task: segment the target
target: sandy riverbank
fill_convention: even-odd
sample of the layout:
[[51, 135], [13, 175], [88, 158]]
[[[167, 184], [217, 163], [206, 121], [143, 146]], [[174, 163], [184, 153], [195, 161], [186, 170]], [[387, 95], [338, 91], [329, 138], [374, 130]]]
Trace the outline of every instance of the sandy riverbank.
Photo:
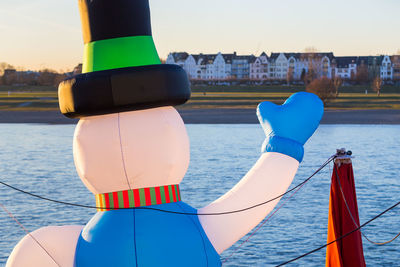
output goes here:
[[[183, 109], [179, 111], [186, 124], [253, 124], [258, 123], [255, 110], [247, 109]], [[400, 124], [400, 110], [326, 110], [321, 124]], [[35, 123], [58, 124], [75, 124], [78, 120], [72, 120], [64, 117], [57, 111], [0, 111], [0, 123]]]

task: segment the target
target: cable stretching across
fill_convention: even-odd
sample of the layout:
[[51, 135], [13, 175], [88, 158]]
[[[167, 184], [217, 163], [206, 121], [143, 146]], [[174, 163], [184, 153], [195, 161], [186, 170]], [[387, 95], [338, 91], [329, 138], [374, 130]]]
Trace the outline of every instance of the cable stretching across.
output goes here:
[[353, 233], [358, 231], [375, 220], [382, 216], [389, 211], [400, 205], [400, 201], [395, 204], [366, 222], [352, 231], [345, 234], [335, 240], [328, 243], [310, 251], [302, 255], [285, 262], [278, 265], [276, 267], [282, 266], [287, 264], [291, 263], [300, 259], [316, 252], [340, 240]]
[[28, 236], [33, 239], [33, 240], [40, 248], [44, 250], [47, 255], [51, 258], [52, 262], [56, 264], [57, 266], [61, 267], [61, 265], [56, 261], [54, 257], [53, 258], [47, 249], [31, 234], [19, 221], [5, 206], [0, 203], [0, 207], [7, 213], [9, 217], [15, 221], [19, 226], [27, 235]]
[[[144, 207], [124, 208], [126, 209], [149, 210], [157, 211], [167, 213], [182, 215], [205, 216], [221, 215], [237, 213], [246, 211], [257, 207], [262, 206], [275, 200], [278, 199], [302, 186], [306, 183], [336, 158], [336, 155], [332, 156], [326, 161], [310, 176], [302, 182], [296, 186], [282, 194], [264, 202], [245, 208], [240, 209], [231, 211], [225, 211], [213, 213], [190, 213], [171, 211], [156, 208], [148, 207]], [[14, 190], [28, 195], [36, 198], [55, 203], [69, 206], [85, 208], [92, 209], [99, 209], [99, 207], [79, 204], [61, 201], [52, 199], [35, 194], [18, 188], [1, 181], [0, 180], [0, 184], [1, 184]]]
[[[334, 168], [335, 174], [339, 184], [339, 186], [341, 193], [343, 199], [348, 212], [353, 222], [356, 227], [360, 227], [359, 226], [356, 222], [351, 212], [344, 194], [340, 180], [339, 174], [338, 173], [336, 165]], [[373, 244], [378, 245], [384, 245], [388, 244], [392, 242], [400, 236], [400, 232], [393, 238], [385, 242], [375, 242], [368, 238], [363, 232], [364, 231], [360, 231], [363, 237], [368, 241]]]

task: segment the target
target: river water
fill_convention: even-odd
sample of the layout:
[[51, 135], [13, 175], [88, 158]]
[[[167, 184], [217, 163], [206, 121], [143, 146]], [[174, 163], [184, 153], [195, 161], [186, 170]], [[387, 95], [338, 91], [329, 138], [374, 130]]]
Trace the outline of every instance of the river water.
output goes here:
[[[292, 186], [296, 185], [313, 173], [338, 147], [345, 147], [352, 150], [355, 157], [353, 161], [361, 224], [400, 200], [400, 126], [372, 125], [322, 125], [305, 146], [305, 156]], [[0, 124], [0, 180], [25, 190], [56, 199], [83, 204], [94, 205], [94, 198], [79, 180], [74, 167], [72, 155], [72, 141], [74, 125]], [[326, 243], [331, 166], [326, 168], [309, 182], [246, 243], [231, 256], [240, 242], [222, 254], [223, 259], [229, 257], [223, 266], [273, 266], [300, 255]], [[258, 125], [187, 125], [191, 143], [191, 164], [187, 174], [181, 185], [182, 200], [195, 207], [199, 208], [214, 200], [232, 187], [251, 167], [260, 155], [260, 147], [265, 135]], [[0, 185], [0, 203], [6, 206], [21, 222], [30, 231], [49, 225], [85, 224], [95, 212], [91, 210], [63, 206], [34, 199], [26, 195], [13, 191]], [[399, 266], [400, 252], [400, 239], [384, 246], [375, 246], [363, 239], [364, 250], [367, 266]], [[381, 241], [388, 240], [400, 231], [400, 212], [397, 208], [367, 226], [364, 231], [372, 240]], [[0, 265], [3, 266], [12, 249], [25, 234], [0, 208]], [[288, 266], [324, 266], [325, 248], [294, 263]]]

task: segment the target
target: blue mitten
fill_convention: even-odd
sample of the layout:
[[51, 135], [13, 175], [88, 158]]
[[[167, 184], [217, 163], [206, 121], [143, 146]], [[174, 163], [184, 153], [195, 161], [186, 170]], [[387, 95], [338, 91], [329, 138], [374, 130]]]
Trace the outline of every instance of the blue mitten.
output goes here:
[[313, 134], [318, 127], [323, 115], [324, 108], [323, 103], [315, 94], [303, 92], [294, 94], [284, 102], [281, 106], [268, 102], [262, 102], [257, 109], [257, 114], [260, 122], [267, 136], [262, 148], [262, 152], [276, 152], [284, 154], [294, 158], [300, 162], [302, 161], [304, 154], [304, 150], [303, 145]]

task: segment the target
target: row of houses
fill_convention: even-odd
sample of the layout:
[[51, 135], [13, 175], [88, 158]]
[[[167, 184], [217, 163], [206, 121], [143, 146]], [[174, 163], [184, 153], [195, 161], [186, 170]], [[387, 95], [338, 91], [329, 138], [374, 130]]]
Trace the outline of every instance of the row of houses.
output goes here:
[[260, 56], [248, 55], [226, 54], [219, 53], [215, 54], [189, 54], [185, 52], [175, 52], [169, 54], [166, 63], [179, 65], [185, 69], [188, 75], [191, 80], [216, 80], [247, 79], [259, 81], [275, 80], [278, 81], [303, 81], [306, 76], [312, 76], [312, 78], [326, 77], [330, 78], [339, 77], [345, 80], [354, 80], [362, 76], [366, 79], [371, 79], [378, 77], [387, 81], [400, 81], [400, 56], [390, 56], [386, 55], [376, 56], [344, 57], [336, 57], [332, 52], [324, 53], [272, 53], [269, 57], [264, 51]]

